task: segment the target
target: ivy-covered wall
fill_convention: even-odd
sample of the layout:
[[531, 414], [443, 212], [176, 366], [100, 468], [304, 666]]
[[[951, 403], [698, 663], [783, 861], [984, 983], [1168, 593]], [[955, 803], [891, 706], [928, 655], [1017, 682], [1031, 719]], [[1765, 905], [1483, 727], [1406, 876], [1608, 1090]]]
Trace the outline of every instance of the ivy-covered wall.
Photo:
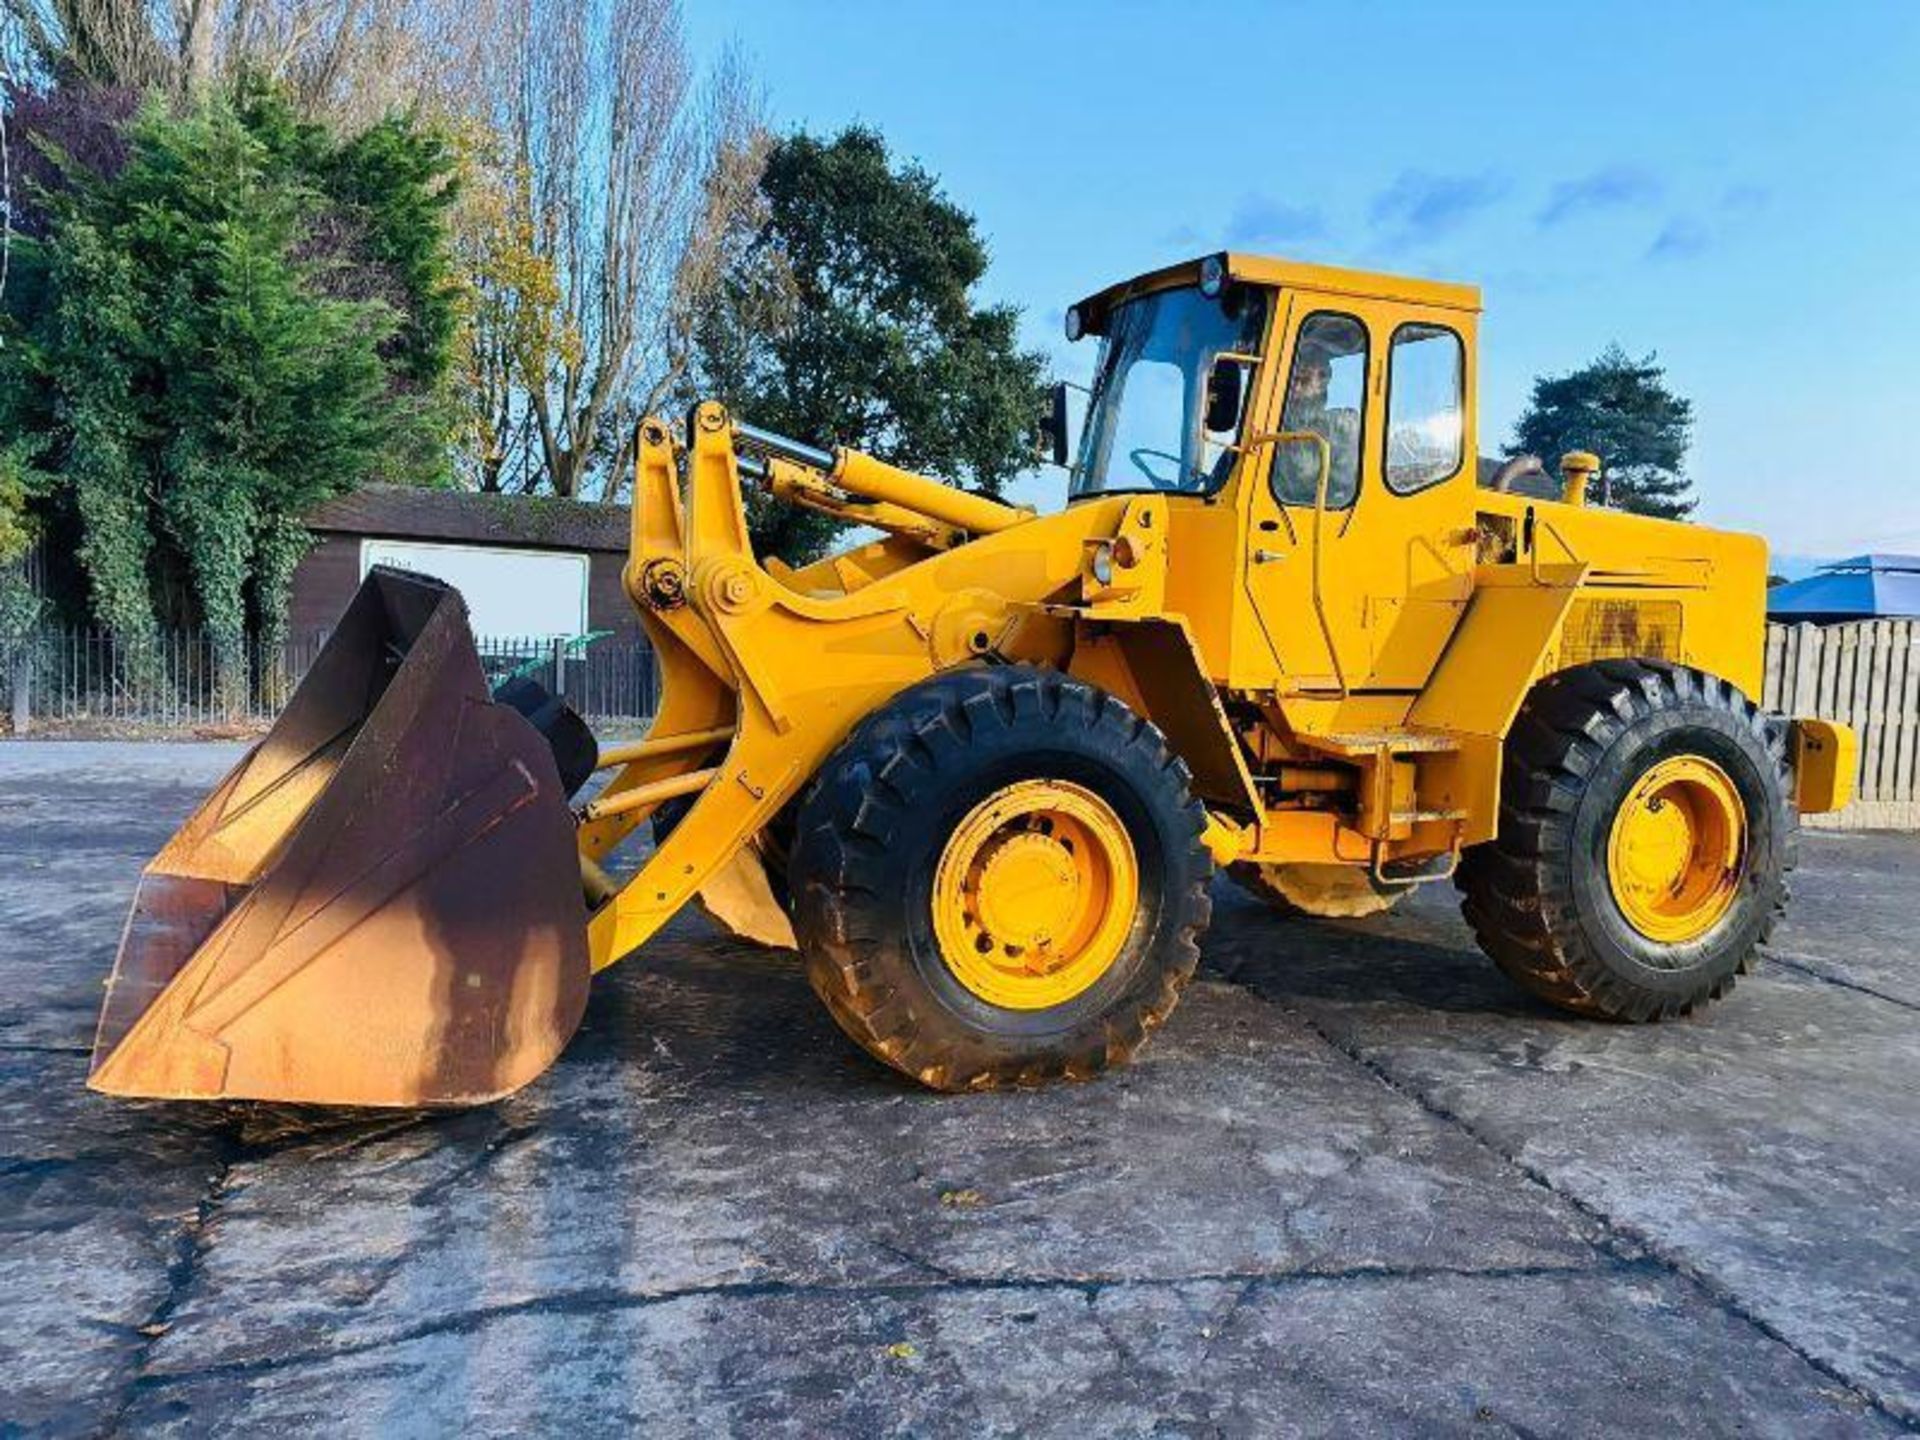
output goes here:
[[[91, 146], [87, 165], [48, 132], [20, 136], [46, 160], [0, 315], [0, 445], [10, 457], [24, 523], [57, 538], [90, 621], [114, 633], [133, 662], [162, 623], [199, 626], [214, 636], [224, 690], [244, 701], [248, 634], [273, 642], [283, 631], [291, 575], [310, 540], [300, 519], [323, 499], [375, 478], [421, 485], [443, 481], [452, 416], [446, 382], [459, 310], [444, 217], [453, 195], [453, 153], [435, 131], [395, 117], [344, 141], [298, 119], [273, 88], [251, 83], [183, 105], [152, 101], [118, 121], [119, 147]], [[56, 117], [100, 114], [71, 106], [41, 109]]]

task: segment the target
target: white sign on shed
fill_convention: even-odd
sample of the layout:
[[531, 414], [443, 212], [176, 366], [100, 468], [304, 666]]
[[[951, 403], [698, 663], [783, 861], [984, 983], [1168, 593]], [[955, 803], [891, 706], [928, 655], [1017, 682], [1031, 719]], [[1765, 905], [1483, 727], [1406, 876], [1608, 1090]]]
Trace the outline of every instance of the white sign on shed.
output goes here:
[[364, 539], [361, 544], [360, 567], [362, 579], [375, 564], [395, 566], [437, 578], [457, 588], [465, 599], [475, 636], [509, 637], [572, 636], [587, 633], [589, 557], [584, 553], [520, 550], [387, 539]]

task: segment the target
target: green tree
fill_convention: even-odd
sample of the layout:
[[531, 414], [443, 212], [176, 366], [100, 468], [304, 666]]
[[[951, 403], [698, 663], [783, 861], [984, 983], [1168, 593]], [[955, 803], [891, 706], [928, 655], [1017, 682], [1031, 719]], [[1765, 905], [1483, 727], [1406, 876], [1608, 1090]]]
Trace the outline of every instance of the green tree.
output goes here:
[[338, 298], [384, 299], [400, 313], [399, 325], [383, 350], [400, 380], [429, 389], [447, 375], [461, 315], [461, 286], [448, 240], [449, 217], [458, 197], [459, 159], [449, 134], [400, 115], [389, 116], [341, 140], [317, 122], [301, 119], [283, 90], [251, 76], [236, 89], [235, 110], [242, 123], [261, 144], [279, 180], [317, 190], [324, 203], [308, 220], [302, 246], [309, 256], [323, 262], [325, 288]]
[[1607, 503], [1628, 511], [1667, 518], [1686, 518], [1698, 503], [1684, 469], [1692, 425], [1692, 402], [1671, 392], [1654, 354], [1635, 361], [1615, 344], [1590, 365], [1562, 376], [1535, 379], [1529, 408], [1517, 424], [1512, 452], [1537, 454], [1550, 469], [1567, 450], [1586, 450], [1601, 457]]
[[[828, 141], [800, 132], [774, 142], [762, 173], [760, 221], [738, 244], [715, 301], [697, 323], [695, 383], [757, 425], [816, 443], [845, 445], [991, 493], [1031, 463], [1045, 377], [1043, 356], [1019, 349], [1015, 306], [977, 304], [973, 291], [988, 267], [988, 253], [972, 217], [942, 193], [935, 178], [915, 163], [895, 166], [879, 133], [857, 126]], [[830, 518], [754, 498], [749, 504], [755, 544], [763, 552], [798, 561], [816, 554], [839, 527]]]
[[[33, 468], [33, 447], [29, 442], [17, 440], [0, 450], [0, 647], [4, 647], [9, 637], [18, 637], [35, 623], [40, 606], [18, 564], [35, 540], [35, 526], [27, 505], [38, 477]], [[7, 674], [7, 667], [0, 664], [0, 676]]]
[[[140, 462], [145, 423], [135, 400], [135, 353], [144, 344], [134, 270], [129, 257], [94, 226], [76, 217], [58, 225], [59, 241], [43, 250], [45, 281], [37, 290], [48, 303], [37, 317], [39, 323], [9, 357], [31, 380], [6, 386], [15, 408], [28, 418], [9, 437], [21, 441], [43, 434], [61, 480], [51, 493], [71, 506], [78, 523], [77, 561], [88, 579], [91, 613], [135, 658], [146, 653], [156, 628], [148, 571], [154, 540], [149, 524], [149, 482]], [[59, 215], [78, 210], [81, 197], [72, 191], [58, 198]]]
[[443, 454], [444, 424], [409, 391], [405, 356], [431, 347], [444, 369], [448, 343], [406, 336], [407, 308], [384, 294], [356, 294], [340, 273], [354, 258], [326, 227], [349, 211], [330, 199], [314, 172], [348, 162], [321, 137], [250, 124], [246, 109], [216, 98], [179, 113], [149, 106], [131, 126], [126, 164], [114, 177], [78, 176], [50, 201], [48, 238], [28, 258], [44, 275], [29, 291], [45, 301], [18, 321], [20, 343], [8, 349], [21, 394], [7, 420], [17, 433], [46, 435], [44, 465], [76, 517], [93, 613], [138, 653], [155, 628], [154, 577], [172, 559], [189, 577], [198, 617], [213, 636], [223, 697], [236, 709], [246, 695], [249, 619], [269, 643], [283, 633], [286, 583], [306, 541], [299, 520], [317, 502], [385, 472], [392, 457]]

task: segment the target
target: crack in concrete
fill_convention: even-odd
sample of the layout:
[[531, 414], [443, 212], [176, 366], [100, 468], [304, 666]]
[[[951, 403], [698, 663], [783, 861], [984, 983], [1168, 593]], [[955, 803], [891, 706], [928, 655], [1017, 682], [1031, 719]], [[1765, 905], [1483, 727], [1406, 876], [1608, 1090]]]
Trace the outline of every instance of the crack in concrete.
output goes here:
[[295, 1148], [303, 1137], [287, 1134], [268, 1141], [249, 1141], [246, 1137], [247, 1112], [230, 1110], [219, 1127], [206, 1132], [214, 1143], [213, 1168], [201, 1196], [176, 1239], [166, 1272], [166, 1290], [145, 1320], [129, 1328], [137, 1338], [130, 1375], [111, 1414], [101, 1428], [103, 1434], [124, 1434], [138, 1396], [150, 1385], [149, 1365], [160, 1340], [171, 1330], [174, 1318], [198, 1282], [204, 1261], [212, 1245], [211, 1226], [231, 1191], [236, 1170], [244, 1163], [269, 1159], [282, 1150]]
[[1920, 1012], [1920, 1003], [1882, 991], [1870, 985], [1847, 978], [1822, 967], [1836, 963], [1821, 958], [1769, 947], [1763, 955], [1766, 960], [1819, 982], [1871, 997], [1911, 1011]]
[[204, 1257], [212, 1241], [208, 1229], [225, 1198], [236, 1165], [242, 1157], [242, 1147], [233, 1135], [222, 1135], [214, 1169], [206, 1187], [178, 1237], [166, 1273], [166, 1289], [145, 1321], [135, 1327], [139, 1340], [133, 1354], [131, 1376], [122, 1391], [117, 1406], [103, 1428], [106, 1434], [123, 1433], [147, 1374], [147, 1368], [160, 1339], [169, 1331], [175, 1314], [196, 1283]]
[[1531, 1182], [1599, 1226], [1605, 1241], [1594, 1247], [1618, 1262], [1628, 1263], [1649, 1256], [1662, 1270], [1692, 1285], [1708, 1302], [1786, 1348], [1816, 1372], [1839, 1385], [1880, 1416], [1906, 1427], [1913, 1427], [1920, 1415], [1897, 1400], [1883, 1395], [1797, 1343], [1769, 1321], [1752, 1311], [1737, 1293], [1653, 1237], [1555, 1181], [1551, 1175], [1502, 1146], [1473, 1123], [1393, 1073], [1385, 1064], [1339, 1039], [1305, 1011], [1260, 992], [1255, 983], [1242, 977], [1237, 966], [1233, 971], [1216, 971], [1223, 979], [1294, 1018], [1330, 1048], [1439, 1121], [1455, 1128]]
[[965, 1278], [949, 1268], [909, 1250], [904, 1247], [877, 1237], [871, 1237], [868, 1243], [883, 1253], [941, 1282], [959, 1281]]
[[453, 1313], [359, 1341], [274, 1355], [243, 1358], [157, 1374], [141, 1372], [131, 1388], [143, 1392], [331, 1362], [444, 1335], [469, 1336], [495, 1323], [524, 1316], [580, 1316], [641, 1310], [693, 1299], [745, 1300], [762, 1299], [906, 1300], [951, 1293], [1069, 1293], [1092, 1299], [1107, 1291], [1170, 1289], [1199, 1284], [1238, 1284], [1247, 1288], [1235, 1305], [1236, 1310], [1253, 1293], [1297, 1284], [1422, 1282], [1438, 1279], [1529, 1279], [1621, 1274], [1647, 1268], [1636, 1259], [1602, 1251], [1608, 1265], [1422, 1266], [1365, 1265], [1318, 1270], [1197, 1272], [1175, 1276], [957, 1276], [951, 1280], [835, 1283], [774, 1280], [718, 1282], [651, 1291], [596, 1287], [557, 1292]]
[[1226, 1334], [1230, 1326], [1259, 1288], [1259, 1281], [1249, 1280], [1237, 1290], [1227, 1310], [1213, 1322], [1210, 1334], [1204, 1336], [1205, 1342], [1200, 1355], [1193, 1368], [1197, 1372], [1204, 1368], [1212, 1358], [1215, 1348]]
[[416, 1208], [430, 1207], [441, 1195], [464, 1187], [493, 1167], [502, 1155], [543, 1132], [538, 1124], [513, 1125], [504, 1123], [476, 1150], [450, 1172], [422, 1186], [411, 1195], [407, 1203]]

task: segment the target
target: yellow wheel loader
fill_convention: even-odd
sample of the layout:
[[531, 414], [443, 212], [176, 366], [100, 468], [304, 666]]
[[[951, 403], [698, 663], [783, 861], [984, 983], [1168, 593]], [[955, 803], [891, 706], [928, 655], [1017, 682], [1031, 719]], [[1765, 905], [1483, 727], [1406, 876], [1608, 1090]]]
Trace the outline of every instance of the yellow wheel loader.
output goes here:
[[[581, 1018], [591, 975], [631, 955], [692, 900], [738, 935], [799, 950], [814, 989], [859, 1046], [931, 1087], [955, 1090], [1085, 1077], [1127, 1060], [1171, 1012], [1198, 959], [1216, 866], [1295, 911], [1349, 916], [1386, 906], [1418, 885], [1453, 880], [1484, 949], [1513, 981], [1555, 1007], [1612, 1020], [1659, 1020], [1721, 996], [1752, 963], [1784, 903], [1799, 814], [1846, 803], [1855, 749], [1844, 726], [1761, 712], [1766, 553], [1760, 539], [1587, 506], [1599, 462], [1569, 454], [1560, 480], [1477, 474], [1475, 288], [1220, 253], [1103, 289], [1067, 312], [1069, 338], [1101, 337], [1065, 510], [1043, 516], [878, 462], [760, 431], [706, 402], [677, 430], [654, 418], [639, 427], [627, 588], [658, 654], [665, 694], [646, 739], [602, 748], [566, 707], [527, 680], [489, 689], [457, 594], [429, 578], [376, 569], [281, 718], [144, 872], [107, 992], [90, 1083], [110, 1094], [416, 1106], [482, 1102], [526, 1084], [554, 1059]], [[742, 493], [746, 485], [860, 525], [878, 537], [798, 569], [752, 553]], [[615, 855], [650, 818], [654, 847], [635, 870]], [[1066, 462], [1064, 390], [1046, 428]]]

